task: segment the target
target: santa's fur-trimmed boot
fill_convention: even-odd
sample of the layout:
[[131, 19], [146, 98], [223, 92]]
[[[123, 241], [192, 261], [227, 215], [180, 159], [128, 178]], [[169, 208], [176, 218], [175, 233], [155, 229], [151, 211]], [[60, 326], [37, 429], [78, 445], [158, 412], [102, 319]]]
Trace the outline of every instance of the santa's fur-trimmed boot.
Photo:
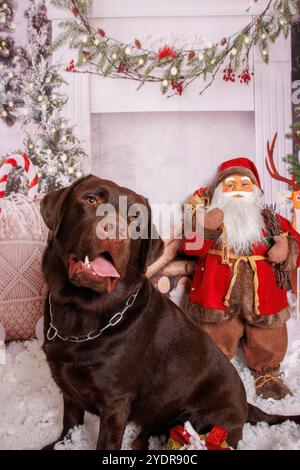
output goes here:
[[284, 378], [284, 373], [282, 372], [280, 373], [278, 369], [276, 370], [267, 370], [263, 372], [251, 371], [255, 379], [255, 386], [256, 394], [261, 397], [265, 399], [271, 398], [275, 400], [279, 400], [289, 395], [293, 395], [292, 393], [283, 380]]

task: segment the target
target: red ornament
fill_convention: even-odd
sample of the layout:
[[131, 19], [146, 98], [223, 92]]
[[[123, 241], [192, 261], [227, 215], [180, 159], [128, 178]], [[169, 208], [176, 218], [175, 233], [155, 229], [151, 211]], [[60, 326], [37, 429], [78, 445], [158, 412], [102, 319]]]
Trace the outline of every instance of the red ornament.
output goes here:
[[251, 80], [251, 76], [255, 75], [254, 74], [253, 71], [251, 74], [248, 69], [244, 69], [243, 72], [237, 77], [240, 79], [240, 83], [248, 84]]
[[135, 42], [134, 40], [136, 48], [141, 49], [142, 47], [142, 46], [141, 42], [137, 39], [135, 39]]
[[223, 74], [224, 72], [223, 79], [223, 80], [228, 82], [229, 81], [234, 82], [236, 81], [235, 77], [235, 73], [234, 73], [232, 68], [230, 67], [232, 66], [228, 66], [228, 67], [224, 69]]
[[191, 61], [195, 56], [195, 52], [194, 51], [190, 51], [188, 55], [188, 61]]
[[106, 35], [104, 30], [100, 28], [97, 28], [97, 32], [99, 35], [99, 36], [103, 38], [104, 36], [105, 38], [105, 34]]
[[213, 428], [207, 436], [206, 439], [206, 446], [208, 450], [229, 450], [228, 446], [224, 447], [224, 443], [228, 434], [228, 432], [225, 428], [217, 426], [214, 426]]
[[183, 426], [179, 425], [178, 425], [171, 429], [170, 432], [170, 437], [175, 441], [181, 444], [182, 446], [190, 443], [190, 436]]
[[173, 87], [171, 88], [177, 92], [179, 96], [181, 96], [183, 92], [183, 89], [182, 82], [172, 82], [171, 86]]
[[177, 58], [177, 53], [169, 46], [167, 45], [163, 47], [165, 48], [160, 49], [158, 53], [157, 54], [157, 59], [158, 61], [162, 60], [166, 58]]
[[220, 45], [222, 46], [226, 45], [227, 42], [227, 38], [226, 37], [222, 38], [222, 40], [220, 41]]
[[120, 63], [117, 68], [117, 72], [120, 73], [128, 72], [128, 67], [124, 62], [120, 62]]
[[69, 64], [65, 70], [67, 72], [76, 72], [74, 60], [72, 59], [69, 63]]
[[71, 9], [71, 11], [76, 18], [79, 14], [79, 11], [77, 7], [73, 6]]
[[[207, 434], [198, 436], [205, 442], [206, 450], [231, 450], [226, 441], [228, 435], [228, 431], [224, 428], [219, 426], [214, 426], [211, 431]], [[170, 439], [168, 440], [167, 447], [170, 450], [174, 449], [178, 450], [185, 445], [189, 445], [191, 436], [185, 429], [182, 425], [178, 425], [170, 430]]]
[[194, 192], [194, 196], [195, 195], [202, 197], [202, 195], [208, 193], [209, 191], [209, 187], [202, 187], [200, 188]]

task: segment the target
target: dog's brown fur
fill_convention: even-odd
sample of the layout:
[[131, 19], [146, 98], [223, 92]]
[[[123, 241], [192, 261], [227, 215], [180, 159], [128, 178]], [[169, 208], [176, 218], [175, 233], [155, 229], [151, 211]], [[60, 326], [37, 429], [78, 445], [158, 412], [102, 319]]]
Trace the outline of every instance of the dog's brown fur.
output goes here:
[[[254, 423], [263, 419], [269, 422], [280, 422], [287, 418], [267, 415], [254, 407], [248, 407], [244, 388], [236, 370], [205, 333], [201, 331], [188, 315], [154, 289], [144, 274], [147, 266], [161, 255], [162, 240], [99, 240], [96, 235], [96, 208], [83, 203], [83, 198], [90, 194], [97, 195], [101, 203], [111, 202], [118, 211], [118, 195], [128, 196], [129, 204], [140, 202], [148, 204], [144, 198], [111, 182], [91, 176], [76, 181], [71, 187], [53, 192], [45, 196], [41, 206], [42, 215], [52, 234], [43, 261], [44, 272], [52, 299], [54, 322], [62, 336], [83, 335], [106, 325], [114, 314], [123, 308], [128, 297], [139, 288], [139, 293], [134, 304], [126, 313], [122, 321], [115, 326], [106, 330], [100, 338], [77, 344], [56, 338], [49, 341], [46, 336], [49, 326], [49, 304], [47, 300], [45, 311], [45, 338], [44, 349], [53, 377], [63, 394], [64, 406], [63, 430], [58, 440], [62, 440], [73, 426], [82, 424], [85, 410], [98, 415], [101, 421], [97, 448], [105, 450], [120, 449], [126, 422], [133, 421], [142, 429], [134, 444], [134, 448], [147, 448], [148, 437], [166, 432], [174, 425], [188, 420], [198, 432], [204, 432], [214, 425], [224, 426], [229, 432], [228, 443], [235, 448], [242, 436], [243, 425], [248, 420]], [[86, 254], [92, 259], [104, 250], [109, 251], [121, 275], [121, 280], [115, 289], [109, 294], [104, 283], [100, 285], [84, 285], [84, 280], [76, 279], [76, 286], [68, 277], [68, 255], [73, 252], [82, 260]], [[55, 442], [46, 447], [53, 449]], [[150, 218], [146, 225], [151, 225]]]

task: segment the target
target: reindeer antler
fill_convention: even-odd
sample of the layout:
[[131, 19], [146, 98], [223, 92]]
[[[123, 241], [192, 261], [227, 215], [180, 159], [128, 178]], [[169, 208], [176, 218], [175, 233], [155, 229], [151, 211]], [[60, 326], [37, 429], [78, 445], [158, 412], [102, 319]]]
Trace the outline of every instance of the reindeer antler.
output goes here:
[[265, 160], [266, 165], [268, 172], [273, 179], [284, 182], [293, 187], [294, 190], [296, 191], [300, 189], [299, 185], [295, 182], [295, 178], [293, 175], [290, 179], [280, 175], [274, 163], [274, 156], [273, 158], [274, 149], [277, 137], [277, 131], [274, 136], [270, 147], [269, 141], [267, 141], [267, 150], [268, 156]]

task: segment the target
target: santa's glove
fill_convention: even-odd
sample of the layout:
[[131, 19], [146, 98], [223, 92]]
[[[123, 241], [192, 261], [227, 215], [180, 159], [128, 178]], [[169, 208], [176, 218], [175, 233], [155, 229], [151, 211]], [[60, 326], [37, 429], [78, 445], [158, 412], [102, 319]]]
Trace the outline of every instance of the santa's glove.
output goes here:
[[288, 256], [288, 241], [286, 236], [273, 236], [274, 244], [269, 250], [267, 254], [268, 259], [273, 263], [277, 264], [285, 262]]
[[208, 230], [216, 230], [220, 228], [223, 223], [224, 219], [224, 214], [222, 210], [218, 208], [214, 208], [204, 214], [204, 228]]

